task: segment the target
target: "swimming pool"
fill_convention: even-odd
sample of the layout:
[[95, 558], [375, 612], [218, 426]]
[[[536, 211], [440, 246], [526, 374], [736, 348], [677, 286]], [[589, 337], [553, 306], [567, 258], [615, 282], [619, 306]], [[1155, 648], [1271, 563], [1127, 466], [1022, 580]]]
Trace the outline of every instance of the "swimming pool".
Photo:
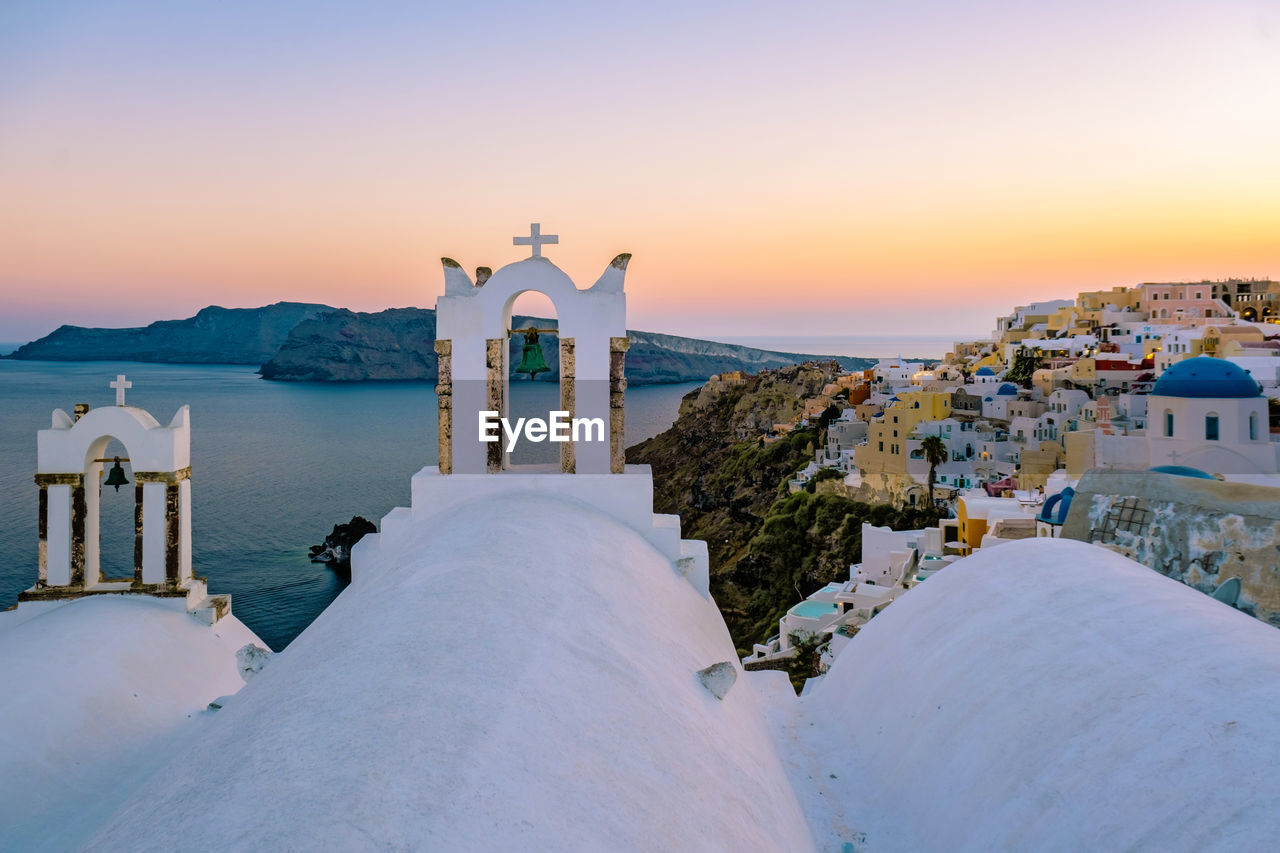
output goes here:
[[838, 612], [838, 605], [833, 603], [817, 601], [804, 601], [790, 608], [789, 614], [800, 618], [818, 620]]

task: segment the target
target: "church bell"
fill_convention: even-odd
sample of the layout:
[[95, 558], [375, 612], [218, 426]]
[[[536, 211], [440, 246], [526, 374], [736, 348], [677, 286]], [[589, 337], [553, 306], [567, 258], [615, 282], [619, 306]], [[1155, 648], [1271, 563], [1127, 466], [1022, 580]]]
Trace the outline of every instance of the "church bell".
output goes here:
[[127, 485], [129, 481], [126, 476], [119, 457], [114, 458], [114, 465], [110, 470], [105, 481], [105, 485], [114, 486], [117, 493], [121, 485]]
[[532, 380], [538, 373], [551, 371], [546, 362], [540, 343], [527, 341], [523, 346], [521, 363], [514, 371], [518, 374], [527, 372]]

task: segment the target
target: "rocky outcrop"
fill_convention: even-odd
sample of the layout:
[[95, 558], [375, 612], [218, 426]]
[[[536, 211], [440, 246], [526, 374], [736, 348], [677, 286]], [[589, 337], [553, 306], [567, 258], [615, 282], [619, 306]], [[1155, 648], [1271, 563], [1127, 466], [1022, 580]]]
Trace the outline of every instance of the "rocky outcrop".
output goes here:
[[377, 526], [361, 516], [354, 516], [350, 522], [336, 525], [321, 545], [313, 546], [309, 549], [311, 561], [325, 563], [335, 567], [349, 571], [351, 550], [367, 533], [377, 533]]
[[272, 358], [298, 323], [332, 308], [319, 304], [282, 302], [258, 308], [233, 309], [211, 306], [186, 319], [160, 321], [138, 328], [92, 328], [64, 325], [45, 337], [19, 347], [9, 358], [28, 360], [68, 361], [129, 361], [173, 363], [232, 364], [260, 364]]
[[435, 310], [402, 308], [373, 313], [363, 313], [337, 309], [299, 323], [291, 332], [276, 353], [262, 365], [260, 372], [265, 379], [283, 381], [324, 382], [344, 382], [378, 380], [435, 380], [437, 375], [437, 357], [434, 351]]

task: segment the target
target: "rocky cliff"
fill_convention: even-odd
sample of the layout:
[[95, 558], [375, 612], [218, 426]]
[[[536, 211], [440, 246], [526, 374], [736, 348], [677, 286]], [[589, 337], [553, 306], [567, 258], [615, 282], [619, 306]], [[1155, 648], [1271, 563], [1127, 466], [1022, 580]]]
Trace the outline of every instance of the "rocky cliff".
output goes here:
[[334, 309], [318, 304], [282, 302], [260, 308], [233, 309], [211, 306], [186, 319], [159, 321], [140, 328], [92, 328], [64, 325], [45, 337], [22, 346], [6, 357], [25, 360], [86, 361], [108, 360], [173, 363], [261, 364], [274, 356], [293, 328], [306, 319]]
[[711, 565], [711, 591], [739, 648], [745, 650], [778, 631], [778, 619], [791, 606], [829, 581], [848, 579], [848, 565], [860, 559], [862, 522], [905, 530], [936, 522], [935, 515], [915, 509], [861, 503], [820, 489], [789, 494], [785, 484], [792, 474], [810, 461], [825, 437], [822, 423], [768, 442], [760, 437], [762, 427], [794, 418], [802, 398], [816, 395], [839, 370], [830, 361], [762, 371], [740, 383], [711, 383], [684, 396], [676, 423], [664, 433], [627, 449], [627, 462], [653, 467], [655, 512], [680, 514], [683, 536], [707, 541]]
[[[436, 380], [437, 364], [434, 346], [436, 326], [434, 309], [405, 308], [365, 314], [338, 309], [299, 323], [261, 372], [266, 379], [293, 381]], [[649, 332], [629, 331], [632, 343], [627, 356], [627, 380], [634, 385], [704, 380], [714, 374], [736, 370], [752, 372], [831, 356], [783, 353]], [[537, 381], [558, 380], [558, 338], [553, 334], [544, 334], [540, 342], [551, 372], [540, 374]], [[846, 369], [860, 369], [873, 364], [874, 360], [842, 357], [836, 360]], [[517, 328], [531, 322], [545, 328], [552, 321], [516, 316], [513, 323]], [[523, 340], [515, 336], [511, 342], [511, 364], [518, 364]]]

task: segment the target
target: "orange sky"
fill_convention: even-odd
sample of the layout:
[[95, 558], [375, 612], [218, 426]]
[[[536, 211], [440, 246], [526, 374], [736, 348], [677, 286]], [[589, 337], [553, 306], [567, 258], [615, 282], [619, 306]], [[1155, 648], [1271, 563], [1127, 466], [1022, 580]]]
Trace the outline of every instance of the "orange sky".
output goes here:
[[586, 287], [619, 250], [635, 254], [628, 287], [632, 327], [697, 335], [981, 334], [1013, 304], [1146, 280], [1280, 275], [1280, 109], [1280, 15], [1268, 3], [1081, 4], [1053, 11], [939, 3], [819, 5], [798, 12], [760, 3], [594, 13], [569, 3], [551, 12], [501, 3], [445, 12], [406, 7], [338, 6], [304, 16], [238, 2], [174, 11], [163, 3], [136, 2], [110, 15], [75, 4], [4, 5], [0, 16], [0, 340], [26, 340], [65, 322], [116, 326], [190, 314], [205, 304], [252, 306], [288, 298], [363, 309], [432, 304], [441, 287], [439, 256], [495, 267], [525, 255], [509, 241], [535, 219], [562, 241], [546, 253]]

